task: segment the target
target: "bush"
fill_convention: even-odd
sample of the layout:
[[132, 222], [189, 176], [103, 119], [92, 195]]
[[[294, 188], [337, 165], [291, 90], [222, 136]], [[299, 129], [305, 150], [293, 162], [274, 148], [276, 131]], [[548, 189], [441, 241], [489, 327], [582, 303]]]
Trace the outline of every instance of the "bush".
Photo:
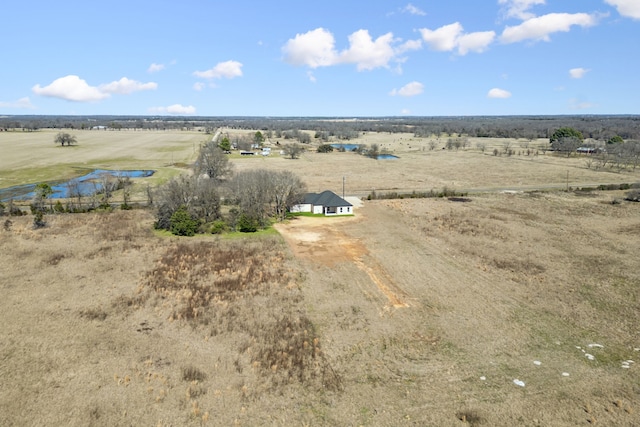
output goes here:
[[317, 150], [318, 153], [329, 153], [334, 151], [334, 147], [329, 144], [322, 144], [324, 145], [320, 145]]
[[57, 213], [63, 213], [65, 212], [65, 208], [62, 204], [60, 200], [57, 200], [54, 206], [54, 212]]
[[245, 214], [241, 214], [237, 222], [236, 226], [239, 232], [256, 232], [258, 228], [258, 222], [255, 218], [251, 218], [251, 217]]
[[33, 222], [34, 228], [41, 228], [46, 226], [46, 222], [44, 219], [44, 215], [42, 211], [37, 209], [34, 213], [34, 218]]
[[185, 206], [181, 206], [170, 218], [170, 230], [172, 234], [182, 236], [194, 236], [198, 228], [198, 222], [194, 219], [192, 217]]
[[225, 222], [221, 220], [217, 220], [219, 221], [214, 221], [212, 225], [211, 226], [210, 232], [213, 234], [222, 234], [227, 228], [227, 226]]
[[626, 193], [625, 198], [625, 200], [630, 201], [636, 202], [640, 202], [640, 191], [639, 189], [635, 189]]

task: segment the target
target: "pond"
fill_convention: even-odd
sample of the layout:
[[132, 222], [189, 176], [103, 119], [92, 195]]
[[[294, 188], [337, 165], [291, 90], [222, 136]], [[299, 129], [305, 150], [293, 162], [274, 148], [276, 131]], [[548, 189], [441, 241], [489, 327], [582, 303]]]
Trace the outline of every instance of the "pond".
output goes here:
[[330, 145], [335, 149], [340, 150], [344, 149], [344, 151], [355, 151], [359, 148], [360, 144], [346, 144], [335, 143]]
[[[106, 177], [111, 179], [126, 178], [135, 178], [148, 177], [154, 174], [155, 170], [117, 170], [95, 169], [85, 175], [65, 181], [49, 182], [54, 193], [48, 197], [54, 199], [76, 197], [79, 195], [84, 197], [98, 192], [102, 189], [102, 185], [101, 181]], [[27, 200], [34, 197], [34, 191], [37, 184], [26, 184], [0, 189], [0, 201], [7, 201], [11, 199], [18, 200]]]
[[400, 157], [390, 154], [380, 154], [377, 156], [377, 160], [394, 160], [399, 158]]

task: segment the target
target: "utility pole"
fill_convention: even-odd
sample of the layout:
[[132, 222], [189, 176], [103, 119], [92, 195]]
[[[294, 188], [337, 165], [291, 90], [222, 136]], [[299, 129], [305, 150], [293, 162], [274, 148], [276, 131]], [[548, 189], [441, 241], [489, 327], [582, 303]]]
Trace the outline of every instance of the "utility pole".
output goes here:
[[345, 197], [345, 176], [343, 176], [342, 194], [342, 196], [343, 200]]

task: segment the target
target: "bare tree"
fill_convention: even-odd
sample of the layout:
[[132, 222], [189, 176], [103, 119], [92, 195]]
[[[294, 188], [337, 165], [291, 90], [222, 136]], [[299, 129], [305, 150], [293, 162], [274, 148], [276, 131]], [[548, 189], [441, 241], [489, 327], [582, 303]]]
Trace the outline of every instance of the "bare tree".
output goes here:
[[285, 155], [292, 159], [294, 159], [299, 158], [300, 154], [305, 151], [305, 148], [299, 144], [295, 143], [291, 144], [288, 144], [283, 147], [283, 151], [285, 152]]
[[232, 169], [227, 156], [221, 148], [213, 141], [210, 141], [202, 145], [194, 167], [196, 175], [201, 175], [205, 174], [210, 178], [214, 180], [221, 180], [229, 176]]
[[157, 214], [156, 228], [169, 230], [171, 226], [171, 217], [177, 210], [184, 206], [187, 210], [191, 217], [205, 223], [212, 222], [220, 217], [220, 199], [218, 189], [215, 180], [199, 178], [195, 176], [180, 176], [167, 183], [159, 189], [156, 198]]
[[70, 146], [77, 143], [77, 141], [76, 137], [69, 134], [70, 133], [63, 132], [59, 132], [56, 136], [54, 140], [55, 145], [56, 144], [61, 144], [61, 147], [65, 145]]
[[269, 217], [274, 216], [279, 219], [284, 219], [289, 208], [299, 202], [306, 191], [305, 185], [295, 174], [289, 171], [272, 171], [260, 169], [244, 171], [235, 175], [231, 188], [236, 202], [242, 214], [258, 222], [261, 227], [267, 225]]
[[276, 216], [281, 220], [285, 219], [287, 213], [291, 207], [302, 201], [306, 188], [305, 184], [300, 179], [300, 178], [290, 171], [273, 172], [271, 173], [272, 177], [271, 182], [273, 194], [272, 198], [272, 202]]

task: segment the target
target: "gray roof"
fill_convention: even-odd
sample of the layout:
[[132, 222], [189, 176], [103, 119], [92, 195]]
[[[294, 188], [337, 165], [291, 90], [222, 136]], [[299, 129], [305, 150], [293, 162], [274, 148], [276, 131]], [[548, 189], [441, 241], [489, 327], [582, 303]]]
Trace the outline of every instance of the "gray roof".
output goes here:
[[319, 194], [315, 193], [307, 193], [304, 198], [304, 202], [302, 203], [308, 204], [331, 207], [341, 207], [352, 206], [352, 204], [348, 202], [331, 191], [327, 190]]

